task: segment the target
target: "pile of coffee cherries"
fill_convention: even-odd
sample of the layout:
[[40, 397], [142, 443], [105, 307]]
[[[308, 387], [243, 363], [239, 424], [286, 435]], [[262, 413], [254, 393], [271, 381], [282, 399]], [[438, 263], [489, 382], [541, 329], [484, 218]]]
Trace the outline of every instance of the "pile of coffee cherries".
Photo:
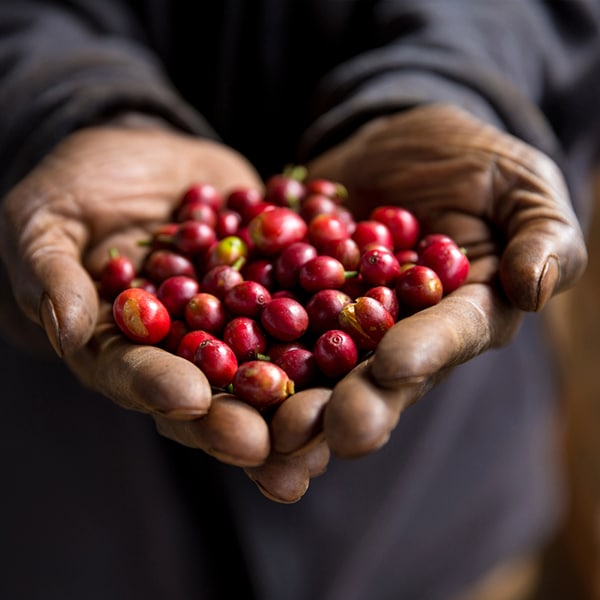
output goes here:
[[143, 242], [149, 249], [141, 268], [137, 269], [129, 258], [112, 251], [98, 281], [101, 296], [113, 303], [113, 318], [123, 334], [136, 343], [156, 345], [198, 365], [213, 388], [228, 391], [262, 411], [276, 406], [295, 391], [319, 385], [332, 385], [375, 349], [384, 334], [399, 319], [435, 304], [465, 282], [470, 267], [465, 252], [449, 237], [439, 232], [421, 236], [419, 222], [411, 212], [399, 206], [377, 206], [365, 220], [355, 220], [345, 204], [347, 193], [342, 184], [324, 179], [307, 179], [295, 169], [267, 178], [264, 191], [238, 187], [225, 196], [205, 182], [192, 185], [181, 198], [170, 220]]

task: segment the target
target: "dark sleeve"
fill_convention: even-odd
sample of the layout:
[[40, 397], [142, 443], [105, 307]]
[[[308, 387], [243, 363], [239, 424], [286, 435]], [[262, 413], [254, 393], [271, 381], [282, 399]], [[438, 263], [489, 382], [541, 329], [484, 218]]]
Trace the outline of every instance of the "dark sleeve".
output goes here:
[[161, 65], [146, 40], [145, 33], [124, 3], [113, 0], [73, 0], [66, 2], [19, 0], [3, 0], [0, 6], [0, 188], [1, 195], [31, 168], [53, 144], [75, 128], [124, 110], [140, 111], [163, 118], [184, 130], [214, 137], [212, 130], [176, 93], [163, 74]]
[[559, 138], [575, 125], [572, 103], [574, 94], [589, 94], [593, 91], [585, 83], [599, 78], [599, 57], [600, 3], [594, 0], [512, 0], [492, 1], [470, 0], [384, 0], [374, 3], [371, 26], [375, 32], [372, 47], [334, 69], [324, 81], [319, 91], [316, 116], [303, 141], [304, 156], [308, 158], [339, 141], [359, 125], [373, 116], [425, 103], [447, 102], [459, 105], [486, 120], [520, 137], [560, 161], [562, 149]]

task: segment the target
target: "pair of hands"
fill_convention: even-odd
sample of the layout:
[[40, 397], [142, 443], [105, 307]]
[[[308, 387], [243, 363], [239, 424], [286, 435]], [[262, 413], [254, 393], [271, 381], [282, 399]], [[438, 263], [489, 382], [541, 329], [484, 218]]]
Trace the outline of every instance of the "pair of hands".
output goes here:
[[386, 442], [404, 409], [417, 400], [451, 368], [490, 348], [507, 343], [516, 332], [524, 311], [539, 311], [554, 294], [573, 284], [586, 266], [585, 244], [559, 170], [545, 155], [454, 107], [431, 105], [375, 120], [309, 165], [309, 174], [343, 182], [349, 190], [349, 207], [360, 219], [378, 204], [401, 204], [414, 211], [426, 231], [446, 232], [467, 248], [472, 267], [467, 284], [431, 308], [398, 322], [386, 335], [373, 355], [331, 389], [308, 389], [292, 396], [280, 406], [269, 425], [257, 411], [227, 394], [212, 395], [208, 382], [194, 364], [154, 347], [133, 345], [113, 326], [110, 305], [99, 300], [92, 279], [99, 273], [111, 246], [141, 260], [139, 241], [167, 219], [181, 194], [191, 183], [205, 180], [224, 192], [239, 186], [262, 187], [258, 176], [246, 159], [219, 143], [190, 137], [160, 126], [87, 128], [69, 136], [3, 199], [0, 217], [0, 252], [18, 308], [29, 320], [42, 326], [54, 349], [83, 383], [125, 408], [151, 414], [160, 434], [244, 469], [267, 497], [280, 502], [294, 502], [304, 494], [311, 478], [325, 471], [331, 452], [341, 457], [358, 457], [374, 451]]

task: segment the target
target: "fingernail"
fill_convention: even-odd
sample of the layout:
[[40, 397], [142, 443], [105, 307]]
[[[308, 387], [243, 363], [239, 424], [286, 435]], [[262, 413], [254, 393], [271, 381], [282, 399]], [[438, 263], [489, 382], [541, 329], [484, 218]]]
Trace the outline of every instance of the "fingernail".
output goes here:
[[39, 314], [40, 321], [53, 348], [59, 357], [63, 357], [60, 329], [56, 312], [53, 304], [48, 294], [44, 292], [40, 301]]
[[535, 308], [536, 311], [541, 310], [553, 295], [559, 282], [560, 276], [560, 264], [556, 256], [550, 256], [547, 260], [540, 277], [538, 287], [537, 302]]

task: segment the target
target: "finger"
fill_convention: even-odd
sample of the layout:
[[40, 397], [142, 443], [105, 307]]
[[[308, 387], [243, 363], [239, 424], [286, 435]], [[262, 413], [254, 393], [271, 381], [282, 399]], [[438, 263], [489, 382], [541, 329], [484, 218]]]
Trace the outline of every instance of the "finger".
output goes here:
[[317, 443], [322, 432], [324, 408], [331, 394], [331, 390], [326, 388], [314, 388], [300, 391], [292, 395], [282, 403], [274, 414], [271, 421], [271, 431], [273, 447], [275, 451], [281, 454], [291, 454], [305, 450], [308, 445]]
[[[19, 191], [7, 197], [3, 205], [2, 226], [2, 254], [11, 283], [14, 295], [21, 309], [29, 318], [43, 327], [55, 351], [60, 355], [69, 354], [83, 346], [91, 336], [97, 315], [98, 305], [96, 289], [90, 277], [80, 263], [80, 252], [87, 239], [85, 227], [68, 216], [72, 210], [68, 197], [54, 204], [56, 209], [51, 212], [28, 201], [28, 213], [22, 211]], [[38, 211], [33, 217], [29, 216], [34, 210]]]
[[257, 486], [264, 496], [276, 502], [283, 503], [294, 503], [301, 499], [308, 489], [311, 477], [316, 476], [324, 472], [329, 461], [330, 455], [327, 445], [323, 441], [309, 450], [306, 454], [289, 457], [276, 454], [272, 454], [264, 464], [258, 467], [245, 469], [246, 474]]
[[344, 457], [364, 455], [384, 445], [397, 422], [403, 409], [417, 400], [453, 367], [470, 359], [489, 348], [506, 343], [515, 333], [521, 320], [521, 312], [507, 303], [486, 284], [467, 284], [435, 305], [400, 321], [387, 332], [369, 362], [359, 366], [335, 387], [325, 413], [324, 425], [325, 437], [333, 453]]
[[424, 394], [430, 386], [430, 380], [419, 380], [405, 383], [394, 389], [381, 388], [375, 383], [370, 373], [371, 359], [359, 365], [341, 381], [335, 387], [324, 414], [324, 434], [326, 442], [334, 455], [343, 458], [353, 458], [365, 455], [378, 449], [386, 443], [400, 416], [402, 410]]
[[587, 253], [583, 234], [571, 204], [566, 185], [560, 172], [554, 163], [544, 155], [527, 146], [513, 142], [511, 155], [499, 155], [496, 160], [496, 185], [498, 192], [497, 220], [506, 234], [508, 241], [500, 262], [500, 280], [508, 296], [519, 308], [529, 311], [539, 311], [553, 295], [573, 285], [585, 269], [587, 262]]
[[103, 303], [100, 312], [100, 318], [93, 337], [87, 345], [77, 353], [65, 357], [66, 362], [84, 384], [108, 397], [124, 408], [147, 413], [167, 415], [172, 418], [190, 419], [206, 414], [211, 402], [211, 388], [203, 374], [193, 363], [155, 346], [134, 344], [124, 337], [113, 323], [110, 304]]
[[270, 452], [269, 430], [266, 421], [254, 408], [228, 394], [215, 395], [206, 416], [188, 421], [176, 421], [166, 416], [158, 415], [154, 417], [159, 433], [186, 446], [200, 449], [224, 463], [242, 467], [251, 467], [263, 464]]

